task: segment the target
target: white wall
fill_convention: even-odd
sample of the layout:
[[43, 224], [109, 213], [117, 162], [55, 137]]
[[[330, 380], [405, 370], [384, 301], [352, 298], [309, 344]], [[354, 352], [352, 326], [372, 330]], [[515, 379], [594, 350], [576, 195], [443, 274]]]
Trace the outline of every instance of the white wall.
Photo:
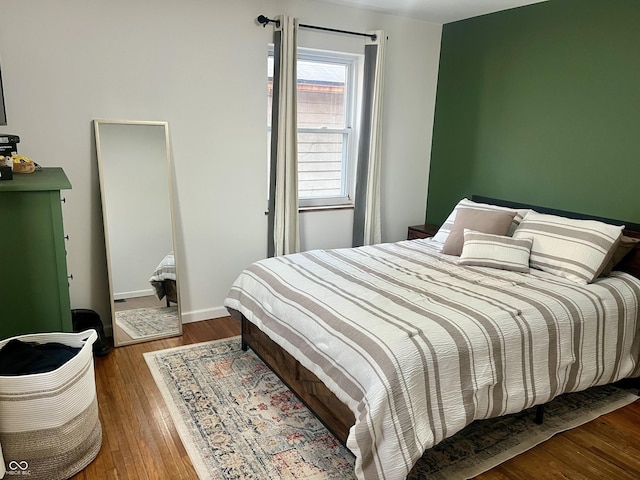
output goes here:
[[[260, 13], [272, 17], [282, 12], [299, 17], [305, 23], [359, 31], [383, 28], [389, 35], [385, 91], [384, 154], [382, 193], [383, 242], [405, 239], [407, 226], [424, 220], [441, 29], [442, 25], [306, 0], [181, 0], [107, 1], [88, 0], [2, 0], [0, 48], [8, 121], [0, 132], [20, 134], [19, 152], [46, 166], [63, 166], [73, 185], [64, 208], [66, 232], [70, 235], [67, 266], [74, 277], [71, 287], [72, 307], [96, 309], [105, 320], [108, 316], [108, 296], [96, 156], [91, 121], [96, 118], [169, 121], [176, 175], [178, 258], [180, 263], [182, 309], [188, 322], [227, 314], [222, 303], [233, 280], [248, 263], [266, 256], [266, 67], [267, 45], [272, 40], [272, 27], [262, 28], [254, 20]], [[352, 211], [302, 213], [302, 240], [304, 249], [350, 246]], [[362, 38], [304, 30], [300, 35], [300, 46], [362, 52]]]

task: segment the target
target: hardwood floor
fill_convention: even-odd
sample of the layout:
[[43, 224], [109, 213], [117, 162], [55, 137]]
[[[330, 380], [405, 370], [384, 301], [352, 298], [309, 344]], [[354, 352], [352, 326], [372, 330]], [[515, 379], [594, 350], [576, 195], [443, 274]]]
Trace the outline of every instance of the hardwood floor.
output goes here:
[[143, 308], [162, 307], [166, 307], [166, 302], [164, 299], [160, 300], [154, 295], [149, 296], [135, 297], [121, 300], [114, 302], [115, 312]]
[[86, 479], [194, 479], [198, 478], [143, 357], [143, 353], [241, 334], [239, 323], [228, 317], [183, 325], [183, 336], [114, 348], [107, 356], [95, 358], [96, 387], [103, 433], [102, 447], [97, 457], [88, 467], [72, 478], [77, 480]]
[[[185, 324], [183, 336], [117, 348], [95, 361], [96, 385], [103, 431], [103, 442], [99, 455], [84, 471], [75, 476], [74, 480], [103, 479], [198, 479], [174, 426], [168, 411], [142, 356], [146, 352], [239, 335], [241, 326], [231, 316], [207, 321]], [[476, 478], [483, 480], [528, 479], [640, 479], [640, 400], [632, 404], [558, 436]]]

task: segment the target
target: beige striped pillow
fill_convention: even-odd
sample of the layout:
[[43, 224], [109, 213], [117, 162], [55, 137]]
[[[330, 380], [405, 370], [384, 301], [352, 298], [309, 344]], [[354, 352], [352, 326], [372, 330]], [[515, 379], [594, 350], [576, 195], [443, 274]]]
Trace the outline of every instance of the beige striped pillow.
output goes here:
[[608, 253], [616, 244], [622, 233], [624, 226], [616, 226], [593, 220], [577, 220], [530, 211], [522, 221], [512, 237], [517, 238], [523, 238], [528, 237], [534, 240], [531, 252], [530, 266], [571, 280], [583, 284], [591, 283], [596, 277], [607, 258]]
[[482, 233], [465, 228], [464, 235], [464, 245], [458, 265], [479, 266], [529, 273], [529, 261], [533, 240], [529, 238], [522, 238], [516, 239], [511, 237]]
[[466, 198], [462, 198], [447, 218], [433, 238], [433, 240], [444, 244], [449, 236], [457, 215], [457, 211], [461, 208], [468, 208], [486, 211], [498, 210], [501, 211], [515, 212], [515, 215], [513, 219], [507, 235], [511, 236], [529, 210], [527, 209], [514, 209], [488, 204], [475, 202]]

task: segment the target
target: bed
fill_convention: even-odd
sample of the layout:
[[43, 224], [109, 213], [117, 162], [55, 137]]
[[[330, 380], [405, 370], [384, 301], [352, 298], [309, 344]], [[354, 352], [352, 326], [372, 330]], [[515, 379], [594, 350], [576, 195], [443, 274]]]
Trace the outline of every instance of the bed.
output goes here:
[[[639, 376], [640, 339], [637, 335], [640, 297], [638, 225], [627, 223], [623, 233], [620, 222], [598, 218], [598, 241], [586, 242], [593, 221], [577, 214], [478, 197], [460, 202], [434, 238], [348, 249], [320, 250], [263, 260], [248, 267], [234, 283], [224, 304], [233, 316], [241, 320], [243, 348], [251, 347], [355, 455], [356, 477], [363, 479], [404, 479], [424, 451], [478, 419], [496, 417], [544, 404], [560, 394]], [[505, 267], [512, 259], [500, 259], [502, 268], [486, 265], [488, 259], [466, 254], [474, 243], [485, 249], [499, 240], [520, 254], [521, 244], [530, 244], [524, 273], [522, 265]], [[572, 247], [551, 260], [537, 226], [560, 214], [563, 224], [579, 223], [575, 240], [555, 236], [550, 242]], [[465, 215], [475, 208], [488, 210], [506, 226], [504, 215], [511, 215], [507, 228], [499, 235], [466, 227]], [[631, 246], [610, 273], [602, 277], [599, 272], [625, 237]], [[462, 253], [454, 255], [441, 252], [459, 232], [464, 223]], [[572, 257], [577, 252], [590, 249], [583, 260]]]
[[152, 286], [156, 295], [159, 300], [166, 298], [166, 303], [168, 307], [172, 303], [178, 303], [176, 281], [176, 272], [174, 252], [169, 252], [160, 262], [150, 277], [149, 282]]

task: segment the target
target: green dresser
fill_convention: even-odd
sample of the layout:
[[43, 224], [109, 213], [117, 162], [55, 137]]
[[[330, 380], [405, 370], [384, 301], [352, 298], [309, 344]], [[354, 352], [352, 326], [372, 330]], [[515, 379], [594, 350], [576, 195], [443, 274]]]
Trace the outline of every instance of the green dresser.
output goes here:
[[72, 331], [69, 290], [66, 261], [66, 254], [60, 190], [72, 188], [62, 168], [44, 168], [31, 174], [14, 174], [14, 180], [0, 181], [0, 340], [15, 335], [35, 332]]

